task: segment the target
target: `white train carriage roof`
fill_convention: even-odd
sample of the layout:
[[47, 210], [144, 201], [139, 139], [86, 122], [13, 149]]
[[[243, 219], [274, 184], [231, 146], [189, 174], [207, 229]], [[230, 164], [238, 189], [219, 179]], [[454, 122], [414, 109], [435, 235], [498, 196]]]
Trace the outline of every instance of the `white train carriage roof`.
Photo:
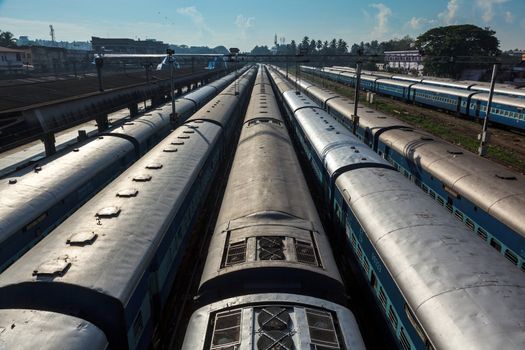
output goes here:
[[54, 157], [42, 162], [38, 166], [21, 170], [0, 182], [0, 238], [0, 243], [10, 237], [15, 233], [61, 200], [67, 195], [77, 190], [79, 184], [92, 177], [100, 171], [118, 160], [124, 154], [133, 151], [133, 146], [128, 140], [112, 137], [99, 137], [78, 148], [77, 152], [70, 152], [56, 159]]
[[[273, 294], [252, 294], [223, 300], [203, 307], [194, 312], [190, 320], [182, 348], [186, 350], [194, 350], [207, 349], [217, 346], [226, 345], [237, 346], [242, 350], [255, 348], [266, 349], [276, 345], [283, 349], [310, 349], [313, 344], [322, 347], [331, 345], [330, 349], [361, 350], [365, 348], [357, 323], [351, 311], [339, 305], [320, 299], [292, 294], [271, 293]], [[211, 330], [211, 336], [207, 343], [206, 336]]]
[[432, 77], [430, 78], [424, 78], [421, 82], [425, 84], [436, 86], [442, 86], [448, 88], [463, 90], [468, 90], [471, 85], [471, 84], [460, 82], [454, 80], [446, 79], [441, 79]]
[[[254, 87], [246, 115], [238, 146], [212, 239], [201, 281], [201, 285], [212, 279], [229, 273], [248, 269], [284, 266], [290, 269], [299, 269], [325, 275], [342, 284], [332, 253], [300, 167], [299, 163], [271, 88], [266, 84], [267, 78], [260, 78], [261, 83]], [[275, 254], [282, 254], [283, 259], [271, 259], [261, 258], [267, 251], [260, 248], [263, 243], [272, 240], [285, 249]], [[225, 248], [233, 245], [244, 248], [244, 260], [233, 263], [223, 263], [231, 260]], [[297, 241], [304, 245], [304, 255], [312, 254], [307, 262], [301, 258], [307, 258], [296, 251], [301, 247]]]
[[103, 332], [92, 324], [84, 320], [74, 317], [57, 313], [36, 310], [24, 309], [4, 309], [0, 311], [0, 349], [5, 349], [32, 350], [37, 349], [46, 350], [67, 349], [90, 350], [102, 350], [107, 348], [107, 341]]
[[[296, 119], [306, 134], [318, 155], [327, 168], [328, 172], [331, 177], [337, 171], [342, 168], [360, 163], [376, 163], [382, 166], [389, 166], [387, 162], [380, 157], [372, 150], [352, 135], [350, 131], [342, 125], [326, 112], [317, 107], [313, 108], [309, 107], [314, 103], [302, 94], [297, 95], [295, 92], [288, 92], [283, 95], [289, 105], [294, 106]], [[298, 109], [300, 105], [308, 107]]]
[[477, 92], [473, 91], [457, 89], [439, 86], [430, 86], [422, 83], [418, 84], [412, 85], [411, 89], [414, 90], [424, 91], [434, 93], [440, 94], [444, 94], [458, 96], [463, 98], [467, 98], [476, 94]]
[[[194, 122], [179, 128], [87, 203], [20, 259], [0, 275], [0, 286], [4, 287], [25, 282], [50, 281], [79, 286], [111, 296], [125, 304], [150, 261], [169, 224], [181, 206], [206, 157], [210, 153], [220, 134], [220, 127], [214, 124]], [[46, 295], [48, 299], [54, 295]]]
[[[503, 104], [509, 106], [516, 107], [514, 108], [525, 110], [525, 99], [499, 95], [493, 95], [493, 103]], [[486, 102], [488, 102], [489, 94], [487, 93], [479, 93], [473, 96], [473, 100], [478, 100]]]
[[391, 130], [382, 134], [381, 140], [403, 156], [414, 161], [421, 168], [444, 183], [452, 196], [459, 194], [520, 234], [525, 236], [525, 222], [522, 217], [525, 210], [525, 177], [510, 171], [503, 166], [477, 156], [456, 146], [434, 137], [426, 133], [417, 131]]
[[310, 94], [314, 95], [323, 105], [329, 100], [340, 96], [328, 89], [322, 88], [315, 85], [313, 85], [308, 88], [307, 93]]
[[380, 169], [368, 169], [364, 168], [340, 175], [337, 181], [337, 188], [342, 192], [376, 250], [410, 306], [411, 310], [437, 349], [520, 349], [525, 347], [525, 334], [522, 329], [525, 322], [525, 275], [502, 258], [497, 252], [475, 236], [443, 208], [436, 205], [432, 199], [424, 194], [399, 173]]
[[377, 81], [377, 83], [385, 84], [406, 88], [413, 86], [415, 82], [409, 81], [398, 81], [393, 79], [383, 78], [378, 78]]
[[[333, 73], [335, 73], [342, 76], [348, 77], [352, 79], [355, 79], [356, 78], [356, 74], [355, 73], [347, 72], [342, 72], [336, 71]], [[363, 79], [363, 76], [362, 77]]]
[[[358, 106], [359, 124], [360, 128], [368, 129], [373, 134], [386, 128], [399, 127], [411, 128], [410, 125], [400, 120], [373, 109], [360, 105], [362, 106]], [[327, 106], [335, 110], [346, 117], [353, 115], [354, 105], [353, 101], [347, 98], [341, 97], [334, 98], [327, 102]]]
[[402, 75], [394, 75], [390, 78], [402, 81], [406, 81], [420, 83], [423, 81], [423, 78], [410, 76]]

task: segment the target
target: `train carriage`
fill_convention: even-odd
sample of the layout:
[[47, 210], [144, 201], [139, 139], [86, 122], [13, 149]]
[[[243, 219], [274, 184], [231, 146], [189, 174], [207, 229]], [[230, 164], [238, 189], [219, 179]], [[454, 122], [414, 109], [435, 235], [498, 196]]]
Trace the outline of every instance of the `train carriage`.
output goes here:
[[[172, 127], [170, 117], [171, 105], [166, 105], [148, 112], [94, 138], [80, 144], [70, 152], [53, 156], [40, 162], [31, 168], [25, 168], [14, 173], [0, 183], [0, 191], [2, 195], [0, 199], [0, 271], [2, 271], [71, 214], [94, 194], [157, 144], [170, 133]], [[236, 77], [233, 73], [208, 85], [182, 96], [176, 100], [176, 107], [179, 123], [183, 122]]]
[[234, 161], [210, 246], [199, 289], [199, 304], [204, 304], [232, 296], [266, 291], [300, 293], [342, 303], [347, 300], [330, 246], [309, 193], [270, 84], [264, 72], [260, 69], [252, 94], [252, 98], [247, 111]]
[[194, 312], [190, 320], [182, 348], [184, 350], [225, 349], [332, 349], [364, 350], [365, 346], [361, 338], [356, 320], [350, 310], [340, 305], [323, 300], [306, 296], [286, 293], [263, 293], [246, 295], [219, 301], [203, 307]]
[[207, 114], [206, 121], [201, 118], [186, 122], [81, 208], [32, 249], [0, 275], [0, 309], [22, 308], [54, 312], [81, 318], [93, 324], [104, 332], [111, 348], [147, 348], [155, 324], [168, 295], [193, 224], [219, 167], [219, 161], [224, 157], [234, 131], [225, 129], [236, 125], [228, 119], [239, 119], [254, 77], [254, 71], [249, 71], [241, 77], [240, 88], [231, 100], [230, 89], [209, 102], [203, 109], [215, 111]]
[[[368, 153], [362, 157], [349, 157], [340, 145], [339, 135], [347, 133], [339, 124], [328, 121], [331, 117], [324, 112], [313, 113], [310, 105], [299, 107], [307, 99], [299, 94], [285, 92], [283, 98], [293, 112], [291, 116], [309, 141], [300, 146], [313, 148], [306, 151], [313, 156], [307, 159], [313, 169], [320, 163], [324, 164], [324, 183], [319, 182], [319, 188], [324, 189], [326, 207], [359, 264], [364, 277], [399, 342], [399, 346], [404, 349], [431, 348], [448, 349], [523, 348], [525, 340], [521, 327], [525, 302], [525, 277], [447, 213], [374, 153]], [[334, 146], [330, 147], [325, 133], [332, 133]], [[350, 133], [348, 142], [359, 142]]]

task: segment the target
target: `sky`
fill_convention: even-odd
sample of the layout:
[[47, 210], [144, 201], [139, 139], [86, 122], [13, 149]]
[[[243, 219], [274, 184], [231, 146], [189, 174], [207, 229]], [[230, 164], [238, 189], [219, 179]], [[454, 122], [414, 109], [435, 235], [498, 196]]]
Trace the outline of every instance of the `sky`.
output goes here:
[[356, 42], [375, 40], [383, 41], [408, 35], [415, 37], [432, 27], [455, 24], [473, 24], [495, 30], [504, 50], [517, 48], [525, 49], [525, 0], [281, 0], [265, 0], [261, 1], [243, 0], [170, 0], [60, 0], [0, 0], [0, 30], [11, 31], [15, 36], [26, 35], [33, 39], [49, 39], [49, 24], [54, 25], [56, 41], [89, 41], [91, 36], [110, 37], [125, 37], [139, 39], [153, 38], [174, 44], [237, 47], [244, 51], [249, 51], [256, 45], [273, 46], [274, 36], [283, 37], [287, 43], [294, 39], [299, 42], [306, 35], [313, 39], [328, 40], [341, 37], [351, 45]]

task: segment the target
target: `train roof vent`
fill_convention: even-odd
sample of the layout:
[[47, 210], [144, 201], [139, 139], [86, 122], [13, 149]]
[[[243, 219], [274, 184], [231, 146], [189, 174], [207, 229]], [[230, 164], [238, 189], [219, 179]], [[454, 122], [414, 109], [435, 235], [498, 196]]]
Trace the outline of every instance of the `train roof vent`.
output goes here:
[[258, 256], [259, 260], [285, 260], [284, 249], [284, 237], [272, 236], [261, 236], [257, 238], [258, 244]]
[[463, 153], [462, 151], [456, 150], [447, 150], [447, 153], [454, 155], [462, 155]]
[[163, 149], [163, 152], [169, 153], [173, 153], [178, 151], [178, 149], [176, 148], [167, 148]]
[[100, 218], [109, 218], [116, 217], [120, 214], [121, 210], [119, 207], [115, 206], [111, 206], [100, 209], [96, 214], [96, 216]]
[[296, 252], [297, 256], [297, 260], [298, 262], [315, 266], [318, 266], [318, 264], [313, 245], [309, 242], [302, 241], [296, 240], [295, 243]]
[[178, 141], [180, 142], [171, 142], [171, 145], [184, 145], [184, 142], [182, 141]]
[[33, 272], [33, 276], [42, 277], [58, 277], [62, 276], [67, 272], [71, 265], [71, 263], [67, 260], [67, 256], [62, 258], [55, 259], [44, 263], [38, 266]]
[[306, 313], [312, 345], [315, 345], [314, 349], [341, 349], [338, 340], [337, 335], [331, 313], [312, 309], [306, 309]]
[[434, 139], [432, 137], [422, 136], [421, 135], [420, 139], [426, 141], [433, 141]]
[[79, 246], [90, 245], [94, 243], [98, 236], [94, 231], [84, 231], [82, 232], [76, 233], [72, 235], [68, 240], [67, 238], [66, 244], [68, 244], [74, 246]]
[[257, 331], [259, 338], [257, 342], [257, 350], [276, 349], [295, 349], [292, 337], [295, 332], [291, 320], [290, 313], [293, 309], [279, 306], [269, 306], [258, 310], [257, 322], [259, 327]]
[[156, 163], [151, 163], [147, 165], [146, 164], [146, 169], [160, 169], [164, 166], [160, 163], [154, 162]]
[[181, 139], [189, 139], [189, 136], [179, 136], [176, 138]]
[[183, 133], [187, 134], [191, 134], [195, 132], [192, 130], [184, 130]]
[[147, 182], [151, 180], [152, 178], [152, 176], [148, 174], [142, 174], [140, 175], [135, 175], [137, 176], [133, 177], [133, 181], [138, 182]]
[[216, 314], [214, 325], [212, 340], [211, 349], [219, 349], [223, 350], [230, 349], [236, 349], [235, 345], [240, 344], [241, 309], [224, 312]]
[[246, 241], [240, 241], [242, 242], [229, 243], [228, 248], [226, 256], [225, 266], [229, 266], [242, 263], [245, 262], [246, 256]]
[[117, 192], [116, 196], [119, 197], [129, 198], [130, 197], [136, 197], [138, 193], [138, 190], [134, 188], [130, 188], [128, 189], [124, 189]]

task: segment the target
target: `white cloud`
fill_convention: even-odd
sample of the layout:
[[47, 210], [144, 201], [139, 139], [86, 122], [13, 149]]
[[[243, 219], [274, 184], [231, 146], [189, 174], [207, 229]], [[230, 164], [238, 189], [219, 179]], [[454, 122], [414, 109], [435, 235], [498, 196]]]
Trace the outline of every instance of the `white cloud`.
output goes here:
[[421, 28], [424, 23], [426, 23], [427, 20], [424, 18], [420, 18], [412, 17], [408, 24], [411, 28], [415, 30]]
[[382, 3], [377, 3], [375, 4], [371, 4], [370, 7], [377, 9], [377, 13], [374, 17], [377, 22], [376, 26], [373, 29], [372, 34], [375, 38], [379, 39], [383, 37], [388, 31], [388, 22], [390, 17], [392, 13], [391, 9]]
[[438, 14], [438, 17], [444, 24], [449, 25], [456, 23], [456, 16], [458, 11], [459, 5], [459, 0], [449, 0], [446, 10]]
[[515, 18], [515, 16], [511, 13], [513, 12], [507, 11], [506, 11], [504, 15], [505, 19], [506, 22], [509, 23], [513, 23]]
[[236, 26], [240, 29], [241, 35], [244, 39], [246, 36], [246, 30], [254, 26], [255, 18], [253, 17], [246, 17], [242, 14], [238, 14], [236, 18], [235, 22]]
[[187, 7], [179, 8], [175, 11], [180, 14], [189, 17], [197, 29], [208, 32], [210, 34], [214, 34], [213, 32], [208, 26], [201, 12], [199, 12], [195, 6], [191, 6]]
[[483, 11], [482, 19], [486, 22], [490, 22], [493, 19], [494, 15], [494, 7], [501, 4], [508, 2], [508, 0], [477, 0], [476, 3], [479, 8]]

